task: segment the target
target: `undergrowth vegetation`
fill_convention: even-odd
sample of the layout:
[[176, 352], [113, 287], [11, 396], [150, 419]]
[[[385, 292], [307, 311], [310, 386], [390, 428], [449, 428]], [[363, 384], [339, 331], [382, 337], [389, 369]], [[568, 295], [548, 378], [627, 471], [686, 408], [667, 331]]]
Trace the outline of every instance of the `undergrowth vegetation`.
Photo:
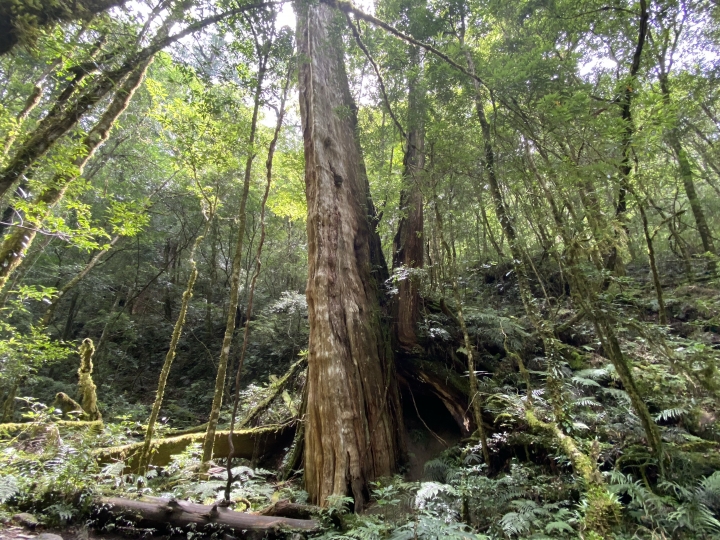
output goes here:
[[[627, 283], [619, 285], [612, 306], [622, 324], [617, 331], [664, 441], [661, 463], [644, 443], [642, 426], [612, 364], [606, 360], [587, 323], [579, 322], [563, 345], [559, 379], [567, 421], [562, 427], [597, 464], [618, 511], [608, 538], [720, 538], [720, 441], [713, 367], [720, 359], [709, 328], [716, 324], [719, 296], [704, 295], [696, 301], [685, 285], [669, 293], [668, 300], [680, 314], [694, 313], [667, 328], [646, 319], [646, 310], [653, 310], [642, 290]], [[484, 463], [479, 440], [461, 440], [424, 463], [420, 478], [398, 476], [373, 482], [371, 506], [361, 514], [352, 514], [352, 498], [334, 497], [317, 515], [323, 529], [314, 536], [328, 538], [409, 540], [414, 539], [586, 538], [587, 486], [551, 435], [532, 430], [527, 420], [527, 381], [516, 367], [513, 354], [522, 355], [530, 377], [533, 409], [538, 418], [551, 418], [544, 356], [540, 345], [515, 305], [486, 286], [485, 308], [468, 308], [466, 320], [484, 365], [479, 382], [490, 433], [488, 443], [493, 461]], [[33, 511], [45, 524], [96, 523], [92, 502], [101, 496], [151, 496], [213, 504], [222, 499], [228, 476], [222, 459], [203, 467], [199, 443], [192, 444], [163, 466], [153, 466], [142, 476], [132, 472], [122, 458], [98, 466], [96, 451], [141, 440], [145, 410], [118, 401], [103, 414], [107, 422], [89, 427], [61, 418], [62, 411], [32, 398], [23, 398], [23, 423], [4, 425], [0, 465], [0, 498], [5, 518], [20, 510]], [[280, 474], [291, 450], [288, 441], [276, 458], [258, 455], [234, 464], [230, 499], [235, 510], [258, 512], [281, 500], [307, 505], [309, 497], [302, 487], [302, 469], [284, 478]], [[279, 392], [277, 377], [249, 384], [241, 393], [241, 418], [270, 398], [269, 404], [254, 421], [260, 425], [287, 425], [302, 406], [303, 371]], [[434, 309], [429, 296], [423, 330], [436, 358], [450, 368], [463, 353], [460, 332], [450, 315]], [[305, 305], [287, 296], [260, 318], [288, 313]], [[258, 333], [266, 340], [298, 322], [282, 318]], [[159, 426], [158, 436], [170, 436], [177, 430], [167, 421]], [[420, 447], [433, 437], [418, 438]], [[107, 530], [121, 525], [103, 522]], [[220, 422], [226, 422], [230, 413], [224, 411]], [[702, 285], [708, 292], [713, 283]]]

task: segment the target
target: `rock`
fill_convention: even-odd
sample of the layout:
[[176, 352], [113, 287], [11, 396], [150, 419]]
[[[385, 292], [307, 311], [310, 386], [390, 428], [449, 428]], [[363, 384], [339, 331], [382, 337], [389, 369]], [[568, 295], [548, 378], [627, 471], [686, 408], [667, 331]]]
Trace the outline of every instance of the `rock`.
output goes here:
[[28, 528], [33, 529], [39, 524], [39, 522], [36, 517], [31, 514], [27, 513], [19, 513], [14, 515], [12, 519], [15, 522], [23, 526]]
[[62, 536], [56, 534], [50, 533], [42, 533], [37, 536], [35, 540], [63, 540]]

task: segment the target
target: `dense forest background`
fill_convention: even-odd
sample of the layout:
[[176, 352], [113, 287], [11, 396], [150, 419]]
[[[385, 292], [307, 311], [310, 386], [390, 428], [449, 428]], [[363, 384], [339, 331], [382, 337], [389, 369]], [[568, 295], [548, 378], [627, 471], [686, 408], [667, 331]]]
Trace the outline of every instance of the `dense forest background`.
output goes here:
[[[320, 505], [318, 536], [359, 538], [716, 538], [720, 533], [720, 374], [720, 282], [717, 272], [720, 212], [720, 7], [714, 0], [520, 0], [381, 0], [358, 7], [339, 1], [287, 3], [199, 0], [36, 2], [1, 0], [0, 49], [0, 310], [0, 499], [3, 517], [30, 510], [48, 527], [99, 521], [92, 502], [102, 495], [162, 495], [208, 503], [225, 498], [239, 510], [259, 511], [280, 500]], [[387, 439], [387, 467], [361, 453], [359, 472], [327, 479], [329, 439], [326, 422], [333, 410], [364, 419], [367, 440]], [[348, 326], [348, 362], [371, 362], [358, 369], [363, 388], [339, 401], [326, 390], [346, 380], [341, 370], [327, 380], [312, 374], [322, 363], [340, 319]], [[349, 280], [335, 290], [322, 280], [334, 267]], [[173, 436], [183, 444], [164, 453], [154, 440]], [[229, 432], [249, 447], [218, 450]], [[314, 125], [326, 126], [331, 136], [316, 146]], [[350, 189], [349, 200], [329, 198], [335, 188]], [[351, 305], [340, 318], [333, 319], [334, 307]], [[338, 222], [341, 236], [321, 236]], [[321, 259], [328, 249], [338, 254], [338, 261]]]

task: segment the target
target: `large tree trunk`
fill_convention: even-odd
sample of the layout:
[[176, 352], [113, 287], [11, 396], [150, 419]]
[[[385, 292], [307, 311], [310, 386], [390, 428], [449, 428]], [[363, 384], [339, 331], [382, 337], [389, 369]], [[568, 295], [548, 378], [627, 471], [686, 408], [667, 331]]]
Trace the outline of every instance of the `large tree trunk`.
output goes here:
[[308, 215], [308, 272], [307, 296], [310, 328], [308, 386], [305, 447], [305, 483], [312, 502], [323, 505], [331, 495], [353, 495], [356, 510], [361, 509], [369, 494], [368, 483], [376, 478], [394, 473], [404, 454], [401, 412], [395, 378], [392, 352], [381, 322], [379, 273], [384, 275], [378, 234], [374, 229], [374, 209], [356, 132], [356, 108], [352, 100], [344, 67], [341, 33], [332, 8], [322, 4], [307, 6], [298, 3], [298, 31], [300, 108], [303, 127]]
[[[406, 268], [422, 268], [424, 264], [424, 237], [423, 195], [420, 186], [419, 175], [424, 166], [424, 118], [422, 102], [423, 88], [418, 74], [410, 78], [408, 86], [408, 122], [406, 146], [404, 160], [404, 185], [400, 197], [400, 207], [401, 217], [393, 243], [393, 269]], [[411, 350], [417, 343], [416, 327], [420, 316], [420, 297], [418, 287], [418, 278], [410, 273], [400, 277], [397, 285], [398, 291], [393, 307], [395, 339], [398, 346]], [[420, 69], [420, 49], [414, 46], [411, 56], [415, 68]]]

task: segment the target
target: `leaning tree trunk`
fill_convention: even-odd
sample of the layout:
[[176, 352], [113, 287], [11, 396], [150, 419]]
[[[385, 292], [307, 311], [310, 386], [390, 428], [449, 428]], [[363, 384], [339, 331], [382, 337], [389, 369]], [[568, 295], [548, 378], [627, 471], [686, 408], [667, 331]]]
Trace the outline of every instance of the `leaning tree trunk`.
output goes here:
[[325, 5], [298, 5], [298, 34], [300, 104], [304, 141], [306, 191], [308, 211], [308, 272], [307, 295], [310, 329], [305, 451], [305, 486], [313, 502], [327, 505], [327, 496], [352, 494], [356, 511], [361, 509], [369, 494], [368, 483], [376, 478], [394, 473], [403, 456], [402, 421], [391, 348], [382, 327], [378, 278], [374, 258], [380, 258], [379, 237], [372, 224], [374, 211], [369, 193], [369, 186], [357, 137], [356, 108], [351, 97], [344, 65], [341, 32], [332, 9]]
[[0, 249], [0, 290], [4, 288], [10, 275], [17, 267], [34, 240], [38, 229], [42, 228], [42, 222], [56, 204], [62, 200], [69, 185], [82, 173], [85, 166], [100, 146], [107, 140], [110, 130], [118, 118], [126, 109], [135, 91], [139, 87], [152, 60], [152, 56], [136, 67], [117, 90], [111, 103], [95, 125], [83, 140], [84, 153], [75, 159], [73, 164], [77, 173], [75, 174], [65, 172], [56, 174], [33, 202], [33, 209], [38, 213], [35, 217], [26, 216], [26, 228], [18, 227], [7, 235]]
[[194, 255], [200, 243], [206, 234], [212, 220], [212, 214], [207, 221], [203, 234], [196, 238], [190, 252], [189, 261], [191, 270], [183, 296], [181, 306], [174, 327], [169, 346], [160, 375], [155, 400], [148, 421], [143, 448], [139, 460], [139, 473], [144, 475], [150, 462], [151, 445], [155, 426], [163, 402], [166, 385], [172, 364], [176, 355], [177, 346], [183, 330], [188, 309], [193, 293], [195, 283], [198, 276], [198, 271]]
[[[410, 77], [408, 88], [408, 128], [404, 161], [404, 187], [400, 195], [400, 207], [401, 217], [393, 243], [393, 269], [406, 268], [422, 268], [424, 263], [424, 236], [423, 196], [420, 186], [419, 174], [424, 166], [424, 124], [422, 100], [423, 89], [419, 76]], [[410, 351], [417, 343], [416, 327], [420, 316], [420, 296], [418, 286], [418, 278], [411, 273], [401, 277], [397, 285], [398, 291], [393, 303], [394, 332], [397, 345]], [[420, 49], [414, 46], [411, 56], [414, 66], [420, 69]]]

